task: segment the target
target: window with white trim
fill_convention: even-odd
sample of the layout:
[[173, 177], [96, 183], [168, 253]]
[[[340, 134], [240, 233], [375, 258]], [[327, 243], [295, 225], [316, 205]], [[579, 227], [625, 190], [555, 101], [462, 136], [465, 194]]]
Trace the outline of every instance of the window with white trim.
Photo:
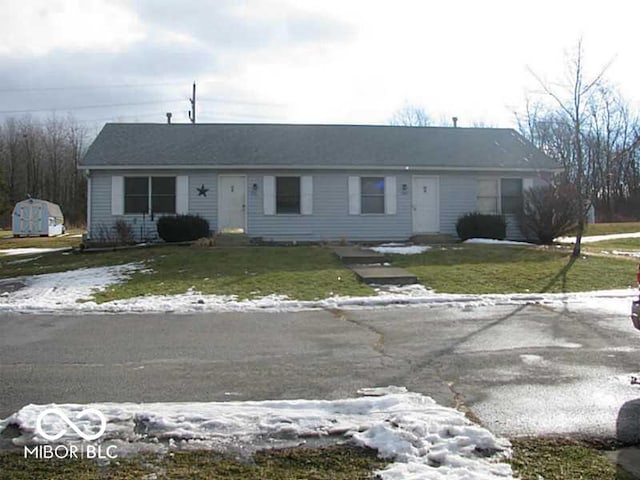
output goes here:
[[477, 209], [480, 213], [487, 214], [495, 214], [499, 213], [498, 204], [498, 183], [496, 179], [482, 179], [478, 179]]
[[361, 214], [385, 214], [385, 181], [384, 177], [361, 177]]
[[172, 214], [176, 213], [176, 177], [124, 177], [124, 214], [148, 214], [152, 212], [160, 214]]
[[514, 215], [518, 214], [522, 211], [523, 201], [523, 180], [520, 178], [506, 178], [498, 179], [478, 178], [477, 209], [480, 213]]
[[502, 214], [510, 214], [517, 215], [522, 212], [523, 204], [523, 183], [521, 178], [503, 178], [501, 181], [501, 210]]
[[300, 177], [286, 176], [288, 177], [276, 177], [276, 214], [301, 214], [301, 200]]

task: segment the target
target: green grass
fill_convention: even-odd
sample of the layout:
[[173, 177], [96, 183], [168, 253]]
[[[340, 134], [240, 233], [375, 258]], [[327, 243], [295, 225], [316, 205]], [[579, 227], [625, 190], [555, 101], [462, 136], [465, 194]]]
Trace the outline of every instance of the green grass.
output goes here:
[[634, 251], [632, 250], [640, 251], [640, 238], [631, 238], [627, 239], [609, 240], [583, 244], [583, 248], [587, 251], [606, 251], [610, 252], [613, 250], [617, 250]]
[[49, 248], [76, 247], [80, 245], [81, 241], [81, 237], [73, 237], [73, 235], [82, 234], [84, 230], [80, 229], [69, 229], [68, 235], [53, 237], [20, 237], [14, 238], [11, 230], [0, 230], [0, 249], [29, 248]]
[[377, 458], [375, 450], [348, 447], [308, 448], [263, 451], [256, 454], [253, 458], [242, 461], [208, 451], [200, 451], [167, 455], [145, 455], [120, 459], [105, 466], [98, 466], [96, 462], [87, 460], [46, 460], [24, 459], [20, 453], [0, 453], [0, 480], [15, 480], [45, 478], [55, 480], [70, 479], [85, 480], [106, 478], [124, 480], [140, 479], [147, 475], [156, 474], [158, 478], [211, 479], [227, 480], [262, 479], [274, 479], [291, 480], [304, 479], [327, 480], [357, 480], [374, 478], [374, 470], [382, 469], [388, 463]]
[[117, 285], [97, 297], [99, 301], [149, 294], [182, 294], [192, 287], [204, 294], [236, 295], [240, 298], [250, 298], [279, 293], [300, 300], [322, 299], [334, 295], [369, 295], [374, 292], [371, 288], [358, 282], [354, 273], [344, 267], [330, 249], [319, 247], [289, 247], [203, 248], [168, 247], [158, 250], [158, 254], [147, 264], [155, 273], [135, 273], [129, 283]]
[[[57, 480], [69, 479], [88, 480], [107, 478], [117, 480], [134, 480], [155, 474], [159, 478], [216, 479], [220, 480], [271, 479], [293, 480], [302, 479], [329, 480], [357, 480], [374, 478], [375, 471], [384, 469], [388, 462], [378, 458], [374, 450], [342, 446], [333, 446], [321, 448], [301, 448], [259, 451], [253, 457], [241, 460], [210, 451], [181, 452], [168, 455], [147, 454], [119, 459], [103, 466], [89, 460], [46, 460], [24, 459], [21, 453], [9, 452], [0, 453], [0, 480], [22, 480], [38, 478]], [[611, 463], [598, 446], [571, 439], [528, 438], [512, 440], [513, 455], [510, 461], [515, 476], [524, 480], [562, 480], [571, 479], [632, 480], [631, 476]]]
[[545, 293], [570, 292], [622, 288], [635, 285], [635, 268], [632, 262], [626, 259], [586, 257], [571, 262], [569, 250], [565, 249], [532, 247], [479, 245], [446, 246], [443, 250], [437, 247], [420, 255], [393, 255], [393, 264], [407, 269], [418, 277], [419, 282], [440, 292], [473, 294], [492, 293]]
[[204, 248], [169, 246], [122, 250], [114, 252], [61, 254], [57, 253], [38, 255], [33, 261], [23, 262], [23, 257], [0, 257], [0, 276], [5, 278], [44, 273], [50, 273], [81, 268], [122, 264], [132, 262], [142, 262], [153, 271], [149, 273], [135, 273], [128, 282], [116, 285], [95, 297], [99, 301], [128, 298], [149, 294], [181, 294], [192, 288], [205, 294], [236, 295], [241, 299], [258, 297], [273, 294], [282, 294], [294, 299], [309, 300], [324, 298], [334, 295], [371, 295], [374, 291], [369, 287], [359, 283], [353, 273], [342, 265], [330, 249], [321, 247], [254, 247]]
[[[150, 273], [137, 272], [128, 280], [96, 295], [96, 300], [100, 302], [152, 294], [182, 294], [191, 288], [204, 294], [235, 295], [240, 299], [253, 298], [274, 294], [286, 295], [292, 299], [305, 300], [321, 299], [334, 295], [364, 296], [375, 294], [372, 288], [360, 283], [352, 272], [343, 266], [328, 247], [233, 247], [201, 248], [181, 246], [162, 246], [97, 253], [58, 253], [42, 254], [29, 257], [19, 256], [0, 257], [0, 278], [5, 278], [135, 262], [140, 262], [150, 269]], [[435, 247], [423, 254], [406, 256], [400, 255], [391, 256], [393, 265], [406, 268], [418, 277], [419, 282], [439, 292], [467, 294], [569, 292], [635, 287], [636, 260], [590, 256], [571, 261], [569, 248], [549, 248], [483, 245], [452, 245], [443, 248]]]
[[632, 480], [632, 476], [615, 466], [607, 459], [602, 451], [590, 444], [573, 440], [557, 439], [533, 439], [512, 440], [513, 456], [511, 464], [515, 474], [523, 480], [537, 480], [541, 479], [550, 480], [583, 479], [614, 480]]
[[640, 232], [640, 222], [622, 222], [618, 223], [603, 223], [591, 224], [587, 226], [585, 234], [591, 236], [624, 233], [629, 233]]

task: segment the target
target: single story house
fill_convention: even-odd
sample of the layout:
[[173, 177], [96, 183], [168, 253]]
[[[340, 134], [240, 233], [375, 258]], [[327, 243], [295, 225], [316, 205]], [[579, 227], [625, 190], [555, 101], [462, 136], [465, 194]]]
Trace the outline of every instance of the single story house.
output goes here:
[[112, 123], [104, 126], [80, 164], [88, 179], [88, 232], [91, 239], [113, 227], [117, 220], [123, 219], [132, 225], [136, 236], [154, 238], [156, 220], [163, 215], [196, 214], [208, 219], [212, 232], [236, 232], [270, 241], [405, 240], [416, 234], [442, 233], [456, 235], [455, 224], [461, 215], [474, 211], [504, 214], [508, 221], [508, 238], [521, 238], [515, 217], [522, 204], [523, 189], [546, 182], [561, 168], [513, 129], [485, 128], [263, 124], [141, 124]]

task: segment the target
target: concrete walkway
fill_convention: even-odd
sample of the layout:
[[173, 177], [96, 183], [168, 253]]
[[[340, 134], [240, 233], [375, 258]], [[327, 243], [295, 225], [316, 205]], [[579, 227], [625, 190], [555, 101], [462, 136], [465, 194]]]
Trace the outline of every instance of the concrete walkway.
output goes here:
[[340, 259], [344, 263], [356, 274], [361, 281], [368, 284], [387, 285], [405, 285], [417, 283], [416, 276], [401, 268], [390, 266], [385, 255], [365, 248], [354, 246], [347, 246], [345, 247], [335, 247], [334, 252]]

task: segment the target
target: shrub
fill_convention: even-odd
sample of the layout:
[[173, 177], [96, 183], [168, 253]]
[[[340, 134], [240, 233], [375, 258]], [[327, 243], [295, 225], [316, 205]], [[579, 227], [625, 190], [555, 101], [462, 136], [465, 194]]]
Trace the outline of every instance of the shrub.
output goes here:
[[116, 235], [117, 241], [122, 244], [130, 244], [135, 242], [132, 226], [123, 219], [118, 219], [115, 223], [114, 228]]
[[459, 237], [462, 241], [472, 238], [485, 238], [503, 240], [506, 235], [506, 223], [504, 219], [501, 215], [489, 214], [484, 214], [476, 212], [466, 214], [459, 218], [456, 224], [456, 230]]
[[574, 186], [567, 184], [562, 185], [551, 185], [533, 188], [524, 192], [524, 205], [523, 212], [519, 218], [521, 229], [528, 240], [543, 244], [551, 244], [555, 238], [576, 230], [579, 216], [579, 196]]
[[209, 224], [207, 220], [196, 215], [178, 215], [176, 216], [165, 216], [160, 218], [157, 223], [158, 235], [166, 242], [171, 242], [192, 241], [200, 238], [209, 236]]

